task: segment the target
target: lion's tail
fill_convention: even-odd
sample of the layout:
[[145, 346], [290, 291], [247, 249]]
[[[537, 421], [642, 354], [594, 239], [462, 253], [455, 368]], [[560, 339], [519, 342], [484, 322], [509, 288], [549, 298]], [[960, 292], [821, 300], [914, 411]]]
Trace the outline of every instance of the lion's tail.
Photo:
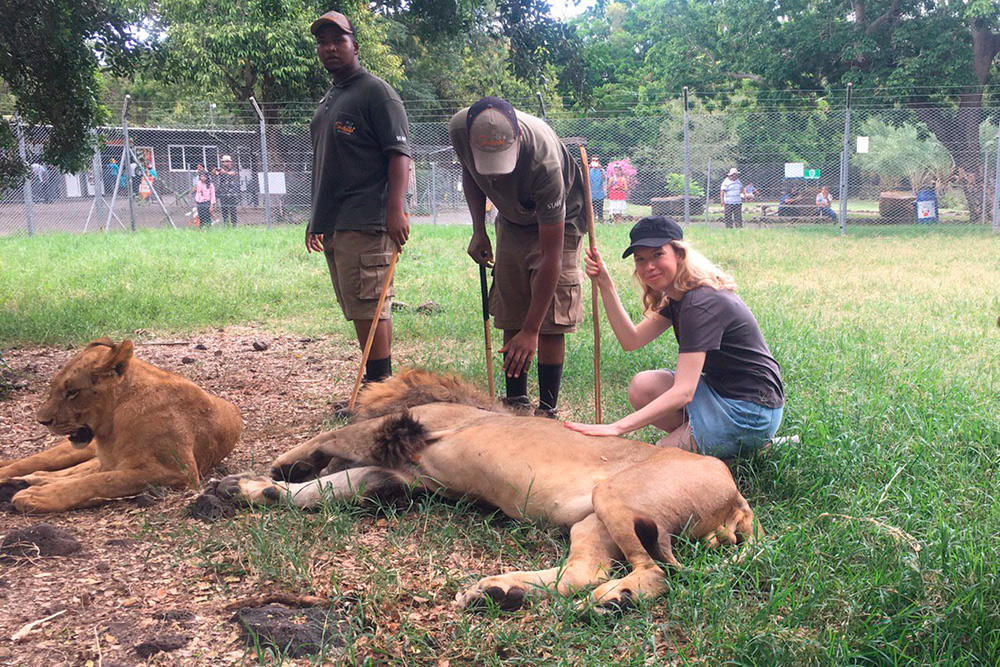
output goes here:
[[419, 369], [404, 369], [399, 373], [384, 381], [367, 385], [360, 395], [358, 412], [362, 417], [369, 418], [377, 417], [420, 405], [435, 402], [457, 403], [487, 410], [493, 409], [492, 401], [486, 394], [456, 375], [434, 373]]

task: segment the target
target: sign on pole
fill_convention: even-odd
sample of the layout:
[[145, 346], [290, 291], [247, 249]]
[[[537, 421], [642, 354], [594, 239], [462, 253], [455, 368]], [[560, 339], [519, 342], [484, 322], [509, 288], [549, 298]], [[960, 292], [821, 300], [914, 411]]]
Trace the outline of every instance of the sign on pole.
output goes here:
[[811, 179], [815, 180], [820, 178], [820, 169], [816, 168], [810, 168], [808, 169], [804, 169], [803, 178], [806, 179]]
[[804, 163], [785, 163], [784, 168], [785, 174], [785, 178], [802, 178], [804, 171]]

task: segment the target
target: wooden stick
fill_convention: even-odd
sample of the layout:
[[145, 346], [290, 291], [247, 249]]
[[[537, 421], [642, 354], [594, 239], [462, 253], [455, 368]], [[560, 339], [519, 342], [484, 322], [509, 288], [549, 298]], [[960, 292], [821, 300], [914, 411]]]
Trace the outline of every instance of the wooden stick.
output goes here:
[[492, 352], [490, 319], [487, 284], [486, 267], [480, 263], [479, 267], [482, 307], [483, 311], [485, 344], [486, 364], [489, 391], [492, 400], [495, 400], [495, 385]]
[[368, 360], [384, 302], [387, 295], [388, 288], [391, 283], [399, 254], [399, 248], [395, 248], [392, 257], [370, 326], [366, 344], [364, 349], [354, 387], [349, 404], [349, 411], [353, 412], [360, 389], [365, 370], [366, 364]]
[[[602, 424], [601, 390], [600, 357], [599, 289], [596, 281], [591, 281], [592, 289], [592, 310], [594, 339], [595, 423]], [[596, 234], [589, 174], [589, 161], [585, 147], [581, 143], [580, 148], [584, 189], [584, 211], [588, 225], [588, 239], [590, 247], [596, 251]]]

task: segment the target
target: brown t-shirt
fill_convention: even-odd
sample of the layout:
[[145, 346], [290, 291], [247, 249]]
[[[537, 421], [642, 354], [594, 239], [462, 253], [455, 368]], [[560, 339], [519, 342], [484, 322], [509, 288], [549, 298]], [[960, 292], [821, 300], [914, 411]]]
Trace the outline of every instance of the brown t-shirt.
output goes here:
[[520, 111], [516, 112], [520, 128], [519, 155], [515, 169], [511, 174], [500, 176], [486, 176], [476, 173], [466, 123], [468, 107], [453, 116], [449, 129], [451, 141], [460, 162], [466, 168], [506, 222], [517, 225], [530, 226], [566, 222], [565, 235], [578, 236], [587, 232], [583, 215], [584, 195], [583, 176], [579, 166], [553, 129], [540, 119]]
[[699, 286], [685, 293], [680, 302], [671, 301], [658, 313], [671, 321], [680, 353], [706, 352], [703, 374], [709, 385], [725, 398], [748, 401], [772, 408], [784, 406], [783, 388], [779, 367], [764, 340], [755, 317], [739, 296], [729, 290], [717, 290], [709, 286]]

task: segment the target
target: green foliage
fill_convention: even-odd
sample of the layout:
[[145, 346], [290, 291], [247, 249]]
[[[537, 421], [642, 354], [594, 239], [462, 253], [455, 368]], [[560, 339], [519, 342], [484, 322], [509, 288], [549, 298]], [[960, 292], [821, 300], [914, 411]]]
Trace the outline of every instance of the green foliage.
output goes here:
[[897, 126], [890, 125], [881, 120], [871, 118], [862, 123], [859, 134], [869, 136], [869, 153], [854, 156], [854, 161], [866, 173], [878, 175], [883, 186], [898, 187], [904, 179], [914, 192], [925, 186], [932, 186], [946, 179], [951, 172], [952, 162], [947, 150], [930, 134], [926, 127], [907, 123]]
[[[667, 196], [684, 195], [684, 175], [681, 173], [670, 173], [665, 177], [666, 187], [666, 192]], [[690, 197], [700, 200], [705, 197], [705, 191], [701, 184], [692, 179], [689, 182], [688, 186]]]
[[[236, 101], [247, 102], [252, 96], [265, 106], [266, 121], [274, 121], [278, 115], [278, 109], [266, 105], [277, 102], [316, 99], [329, 85], [329, 77], [316, 58], [315, 41], [309, 30], [312, 21], [325, 10], [325, 4], [298, 0], [250, 0], [236, 4], [227, 0], [162, 0], [158, 5], [158, 17], [165, 36], [162, 46], [168, 80], [187, 82], [212, 89], [224, 84]], [[401, 61], [385, 44], [387, 27], [384, 20], [374, 15], [366, 3], [352, 0], [341, 5], [355, 26], [362, 64], [373, 73], [396, 84], [402, 77]]]
[[[40, 159], [71, 173], [81, 170], [93, 154], [89, 130], [107, 117], [99, 102], [98, 70], [102, 65], [123, 73], [131, 66], [135, 45], [129, 33], [130, 25], [136, 18], [114, 0], [9, 0], [2, 5], [3, 18], [0, 22], [0, 77], [14, 97], [16, 112], [27, 125], [47, 125], [47, 139]], [[0, 191], [15, 184], [25, 174], [26, 166], [20, 159], [11, 118], [1, 117], [0, 122]]]

